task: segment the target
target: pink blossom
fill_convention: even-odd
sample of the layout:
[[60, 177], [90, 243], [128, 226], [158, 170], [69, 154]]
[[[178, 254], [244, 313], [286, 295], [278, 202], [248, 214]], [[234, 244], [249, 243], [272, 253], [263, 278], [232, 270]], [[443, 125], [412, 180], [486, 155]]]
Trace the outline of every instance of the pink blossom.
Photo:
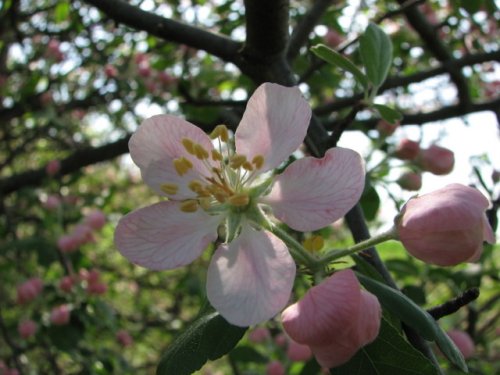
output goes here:
[[113, 65], [111, 64], [107, 64], [104, 68], [104, 72], [107, 77], [110, 78], [114, 78], [118, 76], [118, 72], [117, 68]]
[[326, 45], [327, 45], [332, 48], [336, 47], [342, 43], [344, 39], [338, 32], [332, 29], [329, 29], [324, 37]]
[[161, 71], [161, 72], [158, 73], [158, 78], [160, 82], [164, 85], [168, 86], [174, 83], [175, 83], [176, 79], [173, 76], [166, 72]]
[[398, 178], [397, 182], [400, 187], [406, 190], [411, 191], [419, 191], [422, 186], [422, 176], [420, 173], [412, 172], [406, 172]]
[[85, 223], [93, 229], [95, 230], [99, 230], [100, 229], [105, 225], [106, 221], [106, 217], [104, 213], [102, 211], [98, 210], [94, 210], [86, 216], [85, 221]]
[[70, 307], [67, 305], [63, 304], [53, 308], [51, 311], [50, 316], [50, 322], [54, 325], [65, 325], [69, 323], [70, 317]]
[[44, 208], [51, 211], [57, 209], [61, 204], [61, 199], [56, 195], [49, 195], [42, 204]]
[[155, 116], [145, 121], [131, 138], [129, 145], [132, 159], [139, 167], [146, 183], [158, 193], [170, 199], [130, 213], [120, 220], [115, 233], [115, 242], [119, 251], [133, 263], [155, 270], [172, 269], [192, 263], [217, 237], [217, 229], [222, 224], [227, 230], [226, 241], [217, 248], [208, 268], [207, 281], [207, 296], [212, 305], [232, 324], [243, 326], [253, 325], [271, 318], [283, 308], [288, 301], [293, 284], [296, 266], [283, 241], [267, 230], [258, 230], [263, 222], [255, 218], [265, 214], [262, 207], [295, 230], [310, 231], [324, 227], [343, 216], [359, 199], [364, 187], [364, 166], [361, 157], [354, 151], [342, 148], [329, 149], [322, 159], [307, 157], [294, 162], [279, 176], [270, 176], [265, 173], [277, 167], [300, 146], [308, 128], [311, 110], [298, 89], [266, 83], [260, 86], [251, 97], [239, 126], [235, 133], [235, 152], [228, 150], [231, 145], [227, 128], [220, 126], [212, 134], [212, 138], [218, 138], [223, 146], [215, 148], [210, 137], [197, 127], [179, 118], [168, 115]]
[[274, 337], [274, 341], [277, 346], [279, 347], [283, 347], [287, 344], [288, 340], [288, 337], [283, 333], [279, 333]]
[[454, 153], [450, 150], [446, 148], [435, 145], [431, 145], [428, 149], [422, 149], [417, 157], [417, 161], [419, 165], [423, 170], [428, 171], [436, 175], [444, 175], [449, 173], [453, 170], [454, 164]]
[[309, 346], [301, 344], [293, 340], [289, 340], [286, 354], [288, 358], [292, 361], [305, 361], [309, 360], [312, 356], [312, 352]]
[[248, 337], [249, 341], [253, 342], [254, 343], [261, 343], [269, 339], [270, 338], [270, 334], [268, 329], [264, 327], [257, 327], [255, 328], [249, 332]]
[[387, 137], [393, 134], [394, 134], [395, 130], [399, 127], [399, 122], [393, 123], [393, 124], [381, 119], [377, 124], [376, 128], [381, 135]]
[[473, 341], [471, 337], [466, 332], [459, 330], [451, 330], [447, 332], [448, 335], [460, 351], [465, 359], [469, 358], [473, 356], [475, 351], [475, 346]]
[[442, 266], [449, 266], [464, 262], [477, 260], [481, 256], [484, 241], [491, 243], [495, 242], [494, 234], [486, 218], [485, 212], [490, 202], [476, 189], [458, 184], [451, 184], [439, 190], [410, 199], [403, 208], [397, 223], [397, 230], [399, 238], [410, 254], [425, 262]]
[[266, 368], [266, 375], [285, 375], [285, 368], [282, 363], [276, 360], [269, 362]]
[[145, 61], [143, 62], [141, 62], [138, 66], [138, 71], [139, 75], [145, 78], [149, 77], [151, 74], [151, 69], [149, 63], [150, 62]]
[[329, 368], [338, 366], [346, 362], [363, 346], [371, 342], [377, 337], [380, 325], [381, 307], [375, 296], [361, 289], [353, 271], [347, 269], [335, 273], [320, 284], [311, 288], [300, 301], [288, 307], [282, 314], [282, 320], [285, 331], [294, 340], [301, 344], [309, 346], [320, 365]]
[[60, 170], [61, 166], [61, 164], [59, 160], [55, 159], [48, 162], [45, 169], [47, 174], [47, 175], [52, 176], [56, 175]]
[[31, 301], [35, 299], [42, 292], [43, 288], [43, 281], [39, 278], [31, 278], [20, 284], [17, 287], [17, 301], [20, 305]]
[[87, 292], [91, 295], [101, 295], [106, 293], [107, 291], [107, 285], [102, 282], [98, 281], [100, 282], [89, 283], [87, 287]]
[[125, 347], [129, 346], [133, 344], [133, 340], [131, 336], [128, 331], [124, 330], [119, 330], [116, 334], [116, 338], [118, 342], [121, 346]]
[[20, 336], [24, 339], [26, 339], [32, 336], [36, 333], [37, 329], [37, 324], [32, 320], [25, 320], [21, 322], [20, 322], [18, 326], [18, 332]]
[[65, 253], [69, 253], [75, 251], [79, 246], [79, 239], [72, 235], [63, 235], [58, 239], [57, 243], [58, 249]]
[[71, 292], [72, 289], [74, 285], [74, 278], [71, 276], [64, 276], [59, 282], [59, 288], [63, 291], [68, 293]]
[[395, 157], [402, 160], [411, 160], [415, 159], [418, 155], [420, 150], [420, 146], [418, 142], [413, 141], [405, 138], [401, 140], [394, 153]]
[[92, 234], [92, 229], [88, 223], [83, 223], [76, 225], [73, 229], [71, 235], [75, 240], [78, 244], [78, 246], [80, 246], [90, 242], [93, 242], [94, 238]]

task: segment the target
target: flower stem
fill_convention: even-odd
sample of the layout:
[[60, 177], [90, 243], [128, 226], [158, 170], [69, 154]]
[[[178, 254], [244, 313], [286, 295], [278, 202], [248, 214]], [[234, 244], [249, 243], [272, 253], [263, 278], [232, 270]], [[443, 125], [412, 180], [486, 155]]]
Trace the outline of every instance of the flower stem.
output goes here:
[[395, 227], [394, 227], [389, 230], [378, 235], [357, 243], [350, 247], [346, 249], [338, 250], [332, 250], [323, 256], [319, 261], [324, 264], [326, 264], [343, 257], [351, 255], [363, 250], [367, 249], [380, 243], [393, 239], [397, 239], [397, 235]]

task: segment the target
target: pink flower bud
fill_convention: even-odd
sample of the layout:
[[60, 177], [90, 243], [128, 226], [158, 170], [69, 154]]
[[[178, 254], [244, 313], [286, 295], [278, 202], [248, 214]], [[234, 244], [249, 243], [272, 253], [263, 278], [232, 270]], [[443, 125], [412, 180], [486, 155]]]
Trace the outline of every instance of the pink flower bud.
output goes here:
[[116, 339], [121, 346], [126, 347], [127, 347], [133, 344], [133, 340], [130, 334], [125, 330], [119, 330], [116, 334]]
[[279, 347], [283, 347], [287, 344], [288, 340], [287, 336], [283, 333], [280, 333], [274, 337], [274, 341], [277, 346]]
[[59, 282], [59, 288], [63, 291], [68, 293], [71, 292], [74, 285], [74, 278], [70, 276], [64, 276]]
[[377, 123], [376, 127], [380, 135], [387, 137], [393, 134], [395, 131], [399, 126], [399, 122], [392, 124], [382, 119]]
[[260, 343], [265, 341], [270, 338], [270, 334], [268, 329], [263, 327], [256, 327], [248, 334], [248, 338], [250, 342], [256, 343]]
[[312, 356], [312, 354], [311, 350], [308, 345], [303, 345], [298, 343], [293, 340], [290, 340], [288, 344], [287, 353], [286, 353], [288, 358], [292, 361], [296, 361], [296, 362], [309, 360]]
[[466, 332], [459, 330], [451, 330], [447, 332], [448, 335], [455, 344], [462, 354], [465, 359], [469, 358], [473, 356], [475, 351], [475, 347], [474, 343], [472, 339]]
[[407, 172], [402, 175], [401, 175], [397, 181], [398, 185], [403, 189], [410, 191], [417, 191], [421, 189], [422, 185], [422, 177], [420, 173], [411, 172]]
[[320, 284], [311, 288], [300, 301], [288, 307], [282, 314], [282, 320], [285, 331], [294, 340], [301, 344], [309, 346], [320, 365], [329, 368], [341, 365], [346, 362], [363, 346], [373, 341], [378, 334], [380, 325], [381, 311], [380, 305], [375, 296], [361, 289], [353, 271], [347, 269], [338, 272], [326, 279]]
[[330, 29], [329, 29], [324, 37], [326, 45], [332, 48], [336, 47], [342, 43], [344, 39], [337, 31]]
[[92, 283], [89, 283], [87, 287], [87, 292], [91, 295], [101, 295], [106, 293], [107, 289], [107, 285], [102, 282], [96, 282]]
[[161, 83], [166, 86], [168, 86], [174, 83], [175, 83], [176, 79], [172, 76], [166, 72], [162, 72], [164, 71], [158, 73], [158, 78]]
[[402, 160], [412, 160], [414, 159], [419, 155], [420, 147], [419, 143], [405, 138], [401, 140], [394, 153], [395, 157]]
[[415, 257], [425, 262], [442, 266], [449, 266], [468, 261], [474, 261], [480, 258], [484, 241], [491, 243], [495, 242], [494, 234], [486, 218], [485, 211], [489, 204], [488, 200], [476, 189], [458, 184], [451, 184], [439, 190], [410, 199], [403, 208], [397, 223], [397, 229], [400, 240], [409, 253]]
[[92, 269], [89, 271], [82, 269], [81, 272], [81, 276], [82, 280], [86, 280], [89, 284], [94, 283], [96, 283], [100, 281], [101, 274], [100, 274], [99, 270], [95, 269]]
[[427, 149], [422, 149], [418, 156], [417, 161], [423, 170], [428, 171], [436, 175], [444, 175], [449, 173], [453, 170], [454, 164], [454, 154], [451, 150], [435, 145], [433, 145]]
[[93, 241], [94, 239], [93, 235], [92, 234], [92, 228], [88, 225], [85, 223], [81, 224], [78, 224], [73, 230], [71, 236], [74, 237], [75, 241], [77, 242], [79, 246]]
[[91, 212], [91, 213], [87, 215], [85, 219], [85, 223], [93, 229], [95, 230], [99, 230], [100, 229], [105, 225], [106, 221], [106, 217], [102, 211], [98, 210], [95, 210]]
[[61, 202], [61, 200], [58, 196], [54, 195], [48, 195], [46, 199], [42, 204], [44, 208], [51, 211], [56, 209], [60, 206]]
[[151, 69], [149, 63], [150, 62], [145, 61], [143, 62], [141, 62], [138, 66], [138, 71], [139, 75], [145, 78], [149, 77], [151, 74]]
[[269, 363], [266, 368], [266, 375], [285, 375], [285, 369], [283, 365], [280, 361], [274, 360]]
[[50, 314], [50, 322], [54, 325], [65, 325], [69, 323], [70, 317], [70, 309], [68, 305], [61, 305], [52, 309], [52, 310]]
[[32, 278], [17, 286], [17, 300], [19, 304], [23, 304], [29, 302], [33, 300], [42, 292], [43, 288], [43, 281], [38, 278]]
[[145, 62], [148, 62], [148, 56], [146, 54], [142, 53], [137, 53], [134, 58], [136, 64], [138, 65]]
[[113, 78], [117, 77], [118, 73], [118, 71], [116, 67], [110, 64], [107, 64], [104, 68], [104, 72], [107, 77], [109, 78]]
[[64, 253], [68, 253], [72, 252], [78, 248], [79, 244], [78, 239], [76, 238], [72, 235], [63, 235], [58, 239], [57, 244], [58, 248]]
[[21, 322], [20, 322], [18, 326], [18, 332], [20, 336], [24, 339], [26, 339], [32, 336], [36, 333], [37, 329], [37, 324], [32, 320], [25, 320]]
[[52, 160], [48, 162], [46, 166], [46, 171], [47, 175], [52, 176], [56, 175], [60, 170], [61, 164], [59, 160]]

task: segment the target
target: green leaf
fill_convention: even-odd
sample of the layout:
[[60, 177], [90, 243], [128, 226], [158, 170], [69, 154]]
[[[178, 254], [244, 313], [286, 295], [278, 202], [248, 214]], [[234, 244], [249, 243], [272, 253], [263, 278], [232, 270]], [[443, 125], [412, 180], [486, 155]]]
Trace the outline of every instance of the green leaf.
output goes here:
[[428, 340], [434, 340], [437, 335], [438, 328], [436, 323], [432, 316], [416, 304], [409, 298], [399, 291], [363, 275], [358, 273], [358, 278], [366, 289], [377, 296], [381, 304], [394, 315], [407, 324], [412, 327], [423, 337]]
[[360, 349], [352, 359], [347, 363], [339, 367], [330, 370], [330, 374], [337, 375], [362, 375], [366, 374], [375, 375], [435, 375], [439, 374], [438, 369], [434, 367], [430, 361], [408, 343], [388, 321], [382, 318], [379, 334], [376, 340], [368, 345]]
[[455, 365], [464, 372], [468, 374], [468, 368], [463, 356], [459, 350], [451, 339], [443, 330], [438, 327], [436, 338], [435, 341], [442, 353]]
[[366, 75], [376, 88], [380, 87], [386, 79], [392, 61], [393, 47], [390, 39], [381, 28], [371, 22], [360, 39], [360, 54], [366, 70]]
[[68, 2], [64, 1], [58, 3], [55, 9], [55, 22], [60, 23], [67, 20], [70, 12], [70, 7]]
[[378, 104], [373, 104], [373, 106], [384, 120], [392, 124], [396, 123], [396, 122], [401, 120], [403, 117], [401, 113], [387, 106]]
[[363, 210], [366, 220], [371, 221], [375, 219], [379, 210], [381, 201], [379, 196], [375, 188], [371, 184], [366, 187], [364, 191], [360, 200], [360, 204]]
[[345, 57], [339, 53], [322, 44], [319, 44], [312, 47], [311, 50], [312, 52], [325, 61], [330, 64], [338, 67], [353, 74], [357, 81], [361, 84], [366, 88], [367, 86], [367, 79], [365, 75], [349, 60]]
[[269, 358], [265, 356], [252, 347], [248, 346], [238, 346], [232, 350], [229, 354], [229, 356], [233, 361], [243, 363], [267, 363], [269, 360]]
[[197, 318], [181, 335], [176, 338], [162, 358], [157, 368], [157, 375], [165, 375], [169, 374], [184, 375], [188, 375], [198, 370], [209, 360], [214, 360], [229, 352], [239, 341], [246, 331], [247, 327], [240, 327], [234, 326], [229, 323], [217, 312], [211, 312]]

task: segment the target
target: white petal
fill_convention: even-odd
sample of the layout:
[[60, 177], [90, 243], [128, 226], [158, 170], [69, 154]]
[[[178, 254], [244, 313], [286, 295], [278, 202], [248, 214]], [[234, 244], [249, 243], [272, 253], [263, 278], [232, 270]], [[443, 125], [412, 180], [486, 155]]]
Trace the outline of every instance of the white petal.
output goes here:
[[207, 246], [217, 238], [217, 227], [221, 218], [214, 216], [210, 216], [201, 210], [193, 213], [181, 212], [176, 202], [165, 201], [132, 212], [123, 217], [119, 222], [115, 232], [115, 243], [119, 251], [128, 259], [135, 264], [154, 270], [173, 269], [190, 263], [199, 256]]
[[248, 326], [257, 324], [271, 318], [283, 309], [289, 299], [295, 276], [296, 266], [285, 245], [281, 240], [269, 232], [255, 230], [246, 225], [238, 238], [228, 245], [224, 244], [219, 247], [212, 258], [208, 271], [207, 280], [207, 295], [210, 302], [220, 313], [227, 320], [231, 323], [240, 326]]

